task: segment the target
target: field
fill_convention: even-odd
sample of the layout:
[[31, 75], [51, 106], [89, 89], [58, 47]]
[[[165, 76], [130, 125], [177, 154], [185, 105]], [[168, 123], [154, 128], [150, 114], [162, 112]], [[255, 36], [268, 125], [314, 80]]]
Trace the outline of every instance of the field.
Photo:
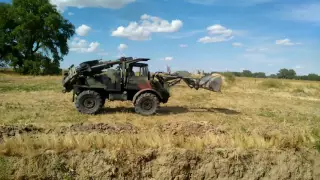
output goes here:
[[190, 89], [182, 83], [171, 89], [172, 96], [167, 105], [161, 105], [158, 115], [147, 117], [135, 114], [131, 102], [106, 102], [104, 111], [95, 116], [79, 114], [72, 103], [71, 94], [61, 94], [61, 77], [55, 76], [43, 77], [0, 74], [0, 179], [320, 179], [320, 82], [284, 80], [238, 78], [233, 82], [228, 80], [221, 94], [203, 90], [198, 91]]

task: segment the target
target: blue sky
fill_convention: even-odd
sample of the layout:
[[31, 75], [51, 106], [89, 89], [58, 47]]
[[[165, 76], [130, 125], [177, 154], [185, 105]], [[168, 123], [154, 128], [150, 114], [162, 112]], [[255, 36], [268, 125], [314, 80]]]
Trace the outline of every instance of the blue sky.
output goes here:
[[320, 27], [320, 2], [312, 0], [186, 0], [51, 0], [52, 3], [57, 5], [65, 17], [71, 21], [77, 28], [77, 34], [69, 42], [71, 51], [61, 64], [63, 68], [89, 60], [102, 58], [106, 60], [115, 59], [122, 55], [136, 57], [144, 57], [151, 58], [150, 65], [152, 71], [165, 71], [168, 64], [172, 70], [185, 70], [194, 71], [198, 69], [206, 71], [240, 71], [247, 69], [254, 71], [262, 71], [268, 73], [275, 73], [281, 68], [291, 68], [296, 70], [298, 74], [316, 73], [320, 74], [320, 53], [319, 49]]

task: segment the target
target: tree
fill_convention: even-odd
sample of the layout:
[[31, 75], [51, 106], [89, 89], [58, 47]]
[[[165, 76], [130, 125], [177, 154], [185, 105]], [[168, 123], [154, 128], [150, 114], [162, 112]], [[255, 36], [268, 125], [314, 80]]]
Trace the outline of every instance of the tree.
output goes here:
[[258, 73], [255, 73], [252, 75], [256, 78], [266, 78], [266, 74], [263, 72], [256, 72]]
[[315, 81], [320, 81], [320, 76], [316, 74], [312, 73], [307, 76], [308, 80]]
[[243, 74], [244, 77], [252, 77], [253, 75], [251, 71], [247, 70], [243, 70], [242, 74]]
[[1, 12], [1, 17], [0, 25], [2, 32], [0, 36], [0, 58], [10, 62], [10, 65], [14, 67], [14, 69], [25, 74], [30, 72], [30, 66], [39, 67], [40, 62], [39, 58], [45, 59], [47, 63], [46, 69], [53, 66], [55, 68], [60, 66], [60, 61], [62, 61], [64, 56], [68, 54], [69, 50], [68, 43], [68, 39], [74, 35], [75, 31], [74, 25], [64, 18], [48, 0], [13, 0], [11, 5], [2, 3], [0, 4]]
[[277, 77], [277, 75], [276, 74], [272, 74], [268, 77], [271, 78], [276, 79]]
[[18, 51], [13, 47], [17, 45], [17, 43], [16, 42], [11, 35], [12, 31], [16, 25], [11, 16], [11, 5], [4, 3], [0, 3], [0, 63], [5, 64], [7, 59], [6, 60], [7, 55], [12, 54], [16, 54]]
[[242, 75], [242, 73], [240, 72], [231, 72], [237, 77], [241, 77]]
[[284, 68], [285, 69], [280, 69], [278, 75], [277, 73], [278, 78], [287, 79], [294, 79], [296, 76], [296, 72], [292, 69], [289, 70]]

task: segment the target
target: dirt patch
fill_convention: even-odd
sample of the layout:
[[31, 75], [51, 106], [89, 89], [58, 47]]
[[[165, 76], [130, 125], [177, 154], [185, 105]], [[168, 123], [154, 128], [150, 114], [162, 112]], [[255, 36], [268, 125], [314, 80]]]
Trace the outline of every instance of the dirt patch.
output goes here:
[[291, 151], [273, 152], [268, 151], [250, 152], [237, 152], [233, 150], [209, 150], [199, 153], [191, 151], [178, 149], [168, 149], [163, 151], [157, 150], [146, 150], [138, 154], [133, 154], [128, 150], [119, 150], [115, 153], [98, 151], [80, 154], [70, 152], [66, 154], [55, 155], [47, 154], [34, 157], [24, 157], [22, 160], [14, 157], [8, 159], [13, 166], [10, 167], [10, 178], [15, 179], [161, 179], [261, 179], [303, 179], [308, 180], [317, 179], [314, 157], [316, 154], [310, 153]]
[[58, 129], [59, 133], [63, 133], [62, 134], [69, 132], [83, 132], [90, 133], [94, 132], [101, 133], [109, 134], [124, 133], [137, 133], [138, 131], [137, 127], [129, 123], [123, 124], [118, 123], [113, 125], [109, 124], [102, 123], [94, 124], [86, 124], [82, 123], [80, 124], [76, 124], [72, 125], [69, 127], [62, 127]]
[[49, 129], [40, 128], [32, 125], [22, 126], [0, 126], [0, 144], [2, 141], [4, 136], [5, 137], [13, 137], [19, 134], [19, 135], [26, 134], [34, 135], [39, 133], [50, 134], [52, 133], [63, 134], [70, 132], [75, 133], [90, 133], [94, 132], [108, 134], [129, 133], [133, 134], [137, 133], [139, 129], [133, 125], [129, 123], [123, 124], [114, 124], [114, 125], [102, 123], [94, 124], [85, 124], [81, 123], [83, 124], [76, 124], [66, 127], [60, 127]]
[[35, 134], [44, 132], [44, 129], [31, 125], [26, 125], [28, 126], [0, 126], [0, 142], [2, 141], [4, 136], [7, 137], [11, 137], [15, 136], [19, 134]]
[[173, 121], [175, 122], [170, 122], [163, 125], [159, 125], [156, 127], [154, 127], [162, 132], [170, 133], [170, 134], [175, 135], [192, 136], [190, 135], [202, 136], [206, 134], [206, 133], [217, 134], [226, 134], [226, 131], [221, 128], [214, 126], [214, 125], [207, 122], [196, 122], [178, 121]]

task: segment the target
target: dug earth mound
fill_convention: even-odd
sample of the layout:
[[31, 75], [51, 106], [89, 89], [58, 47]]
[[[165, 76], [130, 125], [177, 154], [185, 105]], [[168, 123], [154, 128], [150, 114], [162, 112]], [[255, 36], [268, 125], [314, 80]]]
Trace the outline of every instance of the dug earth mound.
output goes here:
[[13, 137], [19, 134], [35, 134], [44, 132], [44, 129], [36, 127], [32, 125], [20, 126], [14, 125], [16, 126], [0, 126], [0, 142], [3, 141], [3, 137]]
[[[139, 134], [146, 134], [150, 136], [156, 132], [176, 137], [190, 137], [194, 136], [201, 138], [208, 133], [216, 135], [228, 135], [228, 130], [205, 122], [172, 121], [167, 123], [155, 125], [152, 129], [140, 129], [129, 123], [123, 123], [109, 124], [105, 123], [87, 124], [80, 123], [69, 126], [63, 126], [56, 129], [44, 129], [34, 126], [2, 126], [0, 129], [2, 140], [0, 144], [1, 153], [7, 156], [0, 156], [0, 179], [129, 179], [173, 179], [177, 180], [198, 179], [269, 179], [273, 180], [284, 179], [294, 179], [313, 180], [320, 179], [320, 158], [317, 150], [295, 149], [263, 149], [257, 150], [251, 149], [206, 147], [202, 149], [188, 149], [179, 145], [183, 140], [173, 146], [152, 146], [153, 142], [148, 141], [149, 145], [138, 143], [145, 137]], [[124, 138], [117, 139], [130, 145], [124, 146], [114, 146], [108, 142], [119, 136]], [[89, 148], [75, 148], [89, 142]], [[129, 136], [136, 136], [137, 141], [128, 141]], [[76, 134], [84, 134], [81, 137], [90, 139], [77, 138]], [[110, 137], [104, 141], [101, 137]], [[69, 133], [75, 134], [75, 136], [67, 135]], [[48, 136], [52, 138], [42, 140]], [[159, 136], [163, 139], [167, 136]], [[65, 140], [59, 142], [59, 138]], [[10, 139], [13, 141], [4, 141]]]
[[2, 178], [15, 179], [198, 179], [300, 179], [304, 179], [308, 180], [319, 179], [319, 164], [316, 163], [315, 153], [307, 152], [283, 151], [251, 151], [241, 152], [234, 150], [210, 149], [200, 152], [190, 151], [183, 149], [148, 149], [138, 153], [132, 153], [127, 149], [120, 149], [113, 152], [99, 150], [81, 153], [71, 152], [59, 154], [50, 154], [50, 153], [34, 156], [20, 158], [16, 157], [6, 157], [1, 159]]

